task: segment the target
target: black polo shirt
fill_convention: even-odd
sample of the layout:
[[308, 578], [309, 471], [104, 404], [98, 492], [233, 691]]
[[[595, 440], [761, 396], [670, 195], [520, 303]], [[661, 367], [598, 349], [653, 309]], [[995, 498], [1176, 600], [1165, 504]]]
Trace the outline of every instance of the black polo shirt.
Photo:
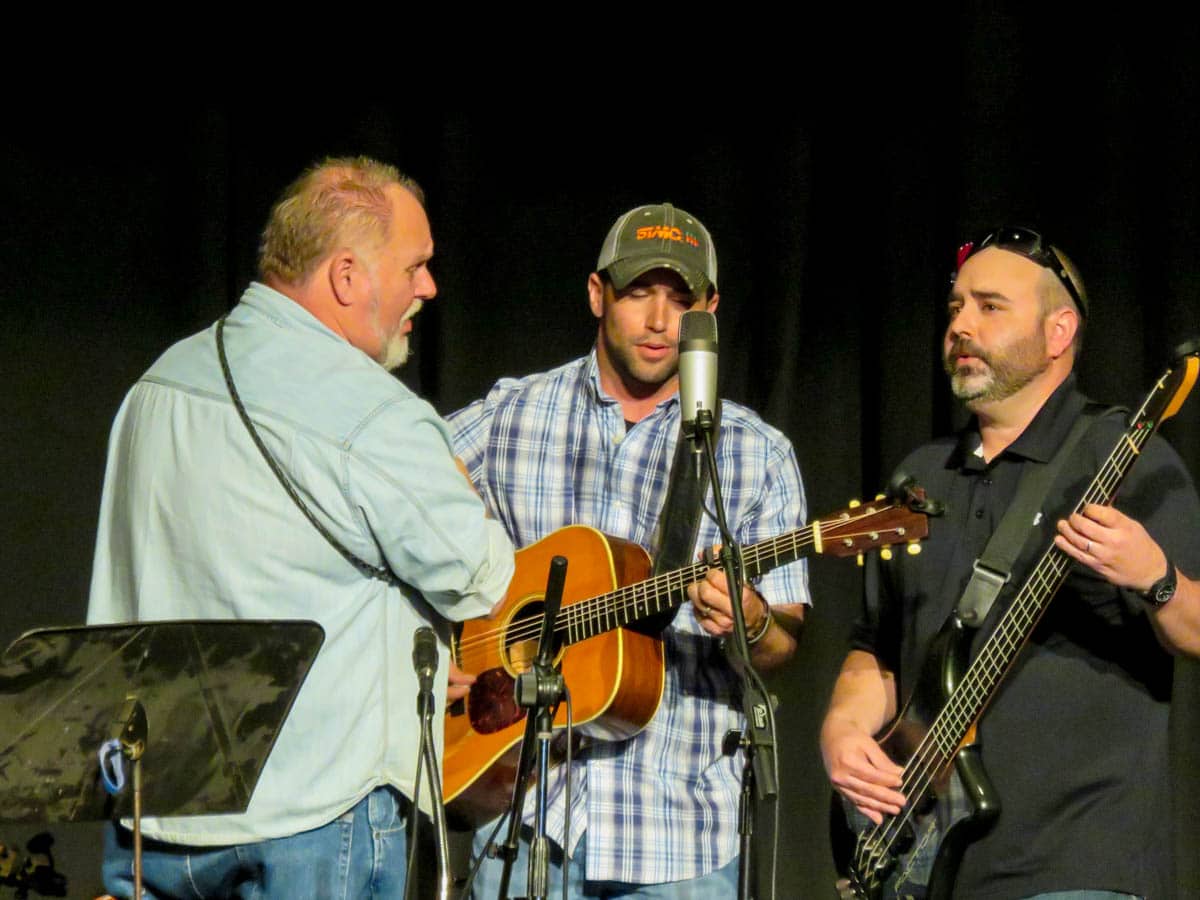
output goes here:
[[[1155, 638], [1141, 599], [1076, 565], [985, 712], [979, 730], [982, 759], [1001, 800], [1001, 815], [991, 831], [966, 851], [956, 884], [955, 898], [1019, 898], [1045, 891], [1090, 888], [1169, 897], [1173, 882], [1167, 744], [1173, 662]], [[910, 695], [932, 639], [954, 608], [986, 543], [1015, 495], [1023, 471], [1049, 462], [1087, 402], [1071, 375], [1048, 400], [1022, 435], [989, 463], [979, 454], [980, 436], [974, 421], [959, 436], [936, 441], [913, 452], [900, 466], [946, 507], [944, 516], [934, 519], [920, 555], [868, 562], [864, 608], [852, 640], [852, 646], [875, 654], [897, 677], [901, 703]], [[1190, 575], [1200, 575], [1200, 503], [1185, 467], [1167, 443], [1156, 436], [1148, 443], [1118, 493], [1116, 506], [1142, 523], [1177, 566]], [[1109, 414], [1092, 427], [1049, 492], [1042, 514], [1014, 568], [1015, 575], [975, 640], [977, 646], [1049, 546], [1058, 520], [1073, 509], [1124, 431], [1128, 416]]]

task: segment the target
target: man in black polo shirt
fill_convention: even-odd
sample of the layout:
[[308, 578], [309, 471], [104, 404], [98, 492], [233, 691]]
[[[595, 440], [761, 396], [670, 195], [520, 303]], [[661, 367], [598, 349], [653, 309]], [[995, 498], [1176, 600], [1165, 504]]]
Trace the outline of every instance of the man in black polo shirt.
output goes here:
[[[1005, 900], [1080, 891], [1072, 897], [1171, 896], [1173, 880], [1167, 740], [1173, 652], [1200, 657], [1200, 501], [1175, 451], [1157, 436], [1147, 444], [1112, 507], [1090, 506], [1066, 519], [1125, 428], [1125, 417], [1107, 414], [1084, 435], [1041, 505], [1036, 535], [1028, 540], [1012, 571], [1019, 586], [1052, 541], [1077, 562], [987, 708], [978, 728], [981, 758], [1002, 806], [991, 830], [965, 849], [953, 896]], [[1081, 281], [1067, 260], [1033, 231], [1006, 227], [963, 249], [951, 294], [943, 350], [953, 392], [975, 416], [962, 434], [918, 448], [900, 466], [946, 506], [944, 517], [933, 520], [924, 553], [868, 567], [864, 605], [822, 729], [822, 753], [834, 788], [875, 824], [902, 811], [902, 769], [874, 739], [910, 695], [933, 638], [958, 602], [980, 555], [1016, 492], [1022, 474], [1048, 464], [1086, 403], [1071, 374], [1088, 305]], [[984, 637], [1014, 593], [1004, 592], [979, 633]]]

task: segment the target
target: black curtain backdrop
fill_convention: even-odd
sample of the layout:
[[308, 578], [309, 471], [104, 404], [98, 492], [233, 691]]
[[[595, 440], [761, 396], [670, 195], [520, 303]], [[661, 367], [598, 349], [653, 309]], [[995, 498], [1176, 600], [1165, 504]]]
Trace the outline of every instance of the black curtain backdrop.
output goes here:
[[[1020, 14], [959, 12], [913, 57], [829, 89], [813, 81], [805, 98], [780, 88], [770, 101], [732, 91], [722, 113], [686, 118], [678, 108], [636, 116], [570, 110], [548, 101], [459, 107], [396, 101], [325, 116], [262, 114], [258, 106], [218, 104], [121, 113], [107, 106], [26, 117], [2, 142], [3, 378], [3, 643], [32, 626], [80, 623], [84, 616], [108, 427], [125, 390], [168, 344], [204, 327], [232, 305], [253, 275], [257, 237], [272, 199], [307, 163], [326, 155], [364, 153], [394, 163], [424, 184], [437, 247], [438, 297], [416, 321], [416, 354], [402, 377], [445, 413], [481, 395], [499, 377], [544, 369], [586, 352], [595, 335], [583, 288], [607, 229], [617, 215], [636, 204], [669, 200], [703, 219], [720, 254], [721, 393], [756, 408], [795, 442], [813, 516], [879, 490], [906, 450], [961, 423], [937, 360], [947, 279], [957, 244], [987, 225], [1005, 220], [1036, 221], [1081, 265], [1093, 300], [1080, 376], [1091, 395], [1110, 402], [1135, 402], [1159, 374], [1173, 345], [1200, 332], [1200, 172], [1196, 164], [1197, 39], [1192, 25], [1162, 22], [1152, 41], [1071, 31], [1079, 58], [1067, 66], [1061, 53], [1068, 22], [1034, 8]], [[815, 737], [861, 588], [854, 562], [819, 559], [810, 564], [815, 607], [795, 660], [770, 680], [780, 697], [782, 781], [779, 896], [826, 897], [833, 878], [826, 833], [827, 790]], [[1180, 863], [1180, 897], [1200, 896], [1200, 665], [1179, 663], [1174, 717], [1179, 801], [1174, 811]], [[97, 828], [54, 826], [61, 863], [79, 897], [96, 887]], [[1200, 476], [1200, 400], [1195, 399], [1162, 431]], [[16, 844], [24, 826], [0, 826], [0, 840]]]

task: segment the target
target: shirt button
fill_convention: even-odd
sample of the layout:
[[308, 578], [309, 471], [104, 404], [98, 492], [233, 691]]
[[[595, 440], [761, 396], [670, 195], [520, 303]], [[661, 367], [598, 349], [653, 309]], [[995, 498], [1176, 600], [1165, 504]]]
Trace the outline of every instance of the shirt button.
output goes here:
[[981, 509], [977, 509], [975, 513], [975, 518], [979, 519], [983, 518], [985, 512]]

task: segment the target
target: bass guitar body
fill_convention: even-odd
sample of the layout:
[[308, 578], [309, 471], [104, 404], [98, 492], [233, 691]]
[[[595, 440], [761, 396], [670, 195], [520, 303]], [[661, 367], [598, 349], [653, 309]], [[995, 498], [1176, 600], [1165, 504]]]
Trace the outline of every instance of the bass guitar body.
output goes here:
[[962, 723], [967, 735], [957, 746], [940, 746], [930, 728], [965, 675], [974, 630], [968, 628], [953, 614], [935, 637], [911, 697], [900, 714], [879, 740], [889, 757], [906, 768], [906, 784], [913, 783], [908, 805], [896, 816], [886, 816], [879, 827], [835, 795], [832, 836], [836, 866], [843, 877], [838, 883], [839, 895], [846, 900], [880, 900], [911, 897], [917, 900], [950, 900], [962, 856], [968, 845], [987, 831], [1000, 811], [999, 799], [983, 767], [973, 723]]

